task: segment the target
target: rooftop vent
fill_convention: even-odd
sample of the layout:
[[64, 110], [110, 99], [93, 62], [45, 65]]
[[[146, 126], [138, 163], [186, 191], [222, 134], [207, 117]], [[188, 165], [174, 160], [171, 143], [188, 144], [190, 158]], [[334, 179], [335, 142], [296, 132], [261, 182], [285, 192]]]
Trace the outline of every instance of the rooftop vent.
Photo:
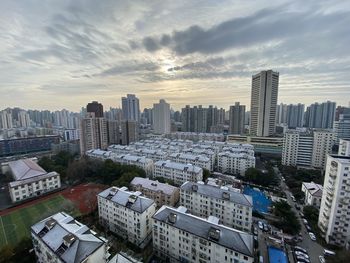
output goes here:
[[227, 192], [223, 192], [222, 194], [222, 198], [226, 200], [229, 200], [230, 198], [230, 194]]
[[168, 221], [172, 224], [174, 224], [175, 223], [177, 218], [177, 214], [171, 212], [168, 216]]
[[210, 240], [211, 239], [217, 241], [219, 240], [220, 236], [220, 230], [213, 227], [212, 226], [209, 230], [208, 236]]
[[67, 234], [67, 235], [63, 237], [63, 242], [65, 246], [69, 247], [73, 244], [76, 239], [77, 241], [77, 237], [71, 233]]
[[50, 230], [56, 225], [57, 221], [55, 219], [51, 218], [45, 222], [45, 227], [49, 230]]
[[137, 199], [137, 196], [135, 195], [130, 195], [128, 198], [128, 203], [134, 204]]
[[151, 183], [151, 185], [156, 187], [157, 185], [157, 183]]

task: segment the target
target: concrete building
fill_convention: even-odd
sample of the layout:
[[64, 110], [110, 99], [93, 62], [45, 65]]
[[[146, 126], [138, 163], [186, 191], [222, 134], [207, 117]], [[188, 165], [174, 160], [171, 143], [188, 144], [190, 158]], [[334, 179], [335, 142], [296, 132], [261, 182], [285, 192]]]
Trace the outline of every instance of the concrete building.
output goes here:
[[18, 119], [19, 127], [25, 128], [30, 127], [31, 123], [31, 121], [29, 115], [26, 111], [20, 111], [18, 114]]
[[180, 205], [186, 207], [191, 214], [206, 218], [209, 216], [214, 216], [218, 218], [223, 225], [247, 232], [251, 232], [252, 222], [252, 218], [253, 202], [252, 197], [235, 191], [227, 187], [220, 187], [208, 184], [189, 182], [185, 182], [180, 188]]
[[180, 185], [187, 181], [191, 181], [195, 182], [203, 180], [203, 169], [197, 166], [190, 164], [186, 164], [174, 162], [168, 160], [166, 161], [158, 161], [154, 163], [154, 169], [153, 178], [162, 177], [166, 179], [172, 180], [175, 184]]
[[94, 114], [96, 118], [100, 118], [104, 117], [103, 105], [102, 104], [97, 102], [98, 101], [94, 101], [92, 102], [87, 104], [86, 111], [89, 113], [94, 113]]
[[328, 155], [323, 188], [323, 192], [318, 222], [318, 225], [327, 243], [344, 247], [349, 247], [350, 243], [350, 215], [349, 211], [350, 201], [350, 157], [346, 156]]
[[218, 224], [218, 219], [210, 216], [208, 220], [186, 213], [186, 208], [180, 207], [177, 209], [164, 206], [153, 215], [153, 248], [156, 255], [160, 258], [167, 262], [199, 262], [231, 262], [254, 263], [253, 235]]
[[119, 144], [121, 143], [120, 128], [120, 124], [118, 121], [114, 120], [107, 120], [108, 141], [108, 145], [115, 144]]
[[12, 114], [8, 112], [5, 110], [4, 110], [0, 112], [0, 128], [3, 129], [12, 129], [13, 127], [13, 123]]
[[95, 117], [94, 113], [89, 113], [81, 120], [80, 139], [80, 146], [81, 154], [83, 154], [87, 151], [93, 149], [106, 149], [108, 145], [107, 123], [105, 118], [99, 118]]
[[247, 169], [253, 167], [255, 167], [255, 162], [254, 151], [250, 152], [251, 151], [246, 151], [242, 149], [240, 149], [236, 151], [227, 151], [218, 153], [217, 158], [217, 170], [222, 173], [226, 173], [244, 176]]
[[305, 126], [311, 128], [313, 128], [332, 129], [335, 118], [336, 107], [336, 103], [335, 102], [327, 101], [328, 102], [320, 103], [315, 103], [310, 105], [307, 109], [305, 113]]
[[207, 170], [212, 171], [214, 170], [214, 168], [210, 158], [206, 156], [200, 155], [196, 155], [185, 153], [173, 153], [169, 155], [168, 154], [168, 159], [174, 162], [182, 163], [187, 164], [189, 163]]
[[170, 128], [171, 124], [170, 119], [170, 104], [166, 103], [165, 100], [161, 99], [159, 103], [153, 104], [153, 127], [154, 133], [159, 134], [169, 134], [170, 132]]
[[12, 202], [17, 202], [22, 200], [39, 196], [43, 194], [51, 191], [56, 190], [61, 187], [60, 175], [56, 172], [50, 172], [48, 173], [33, 160], [31, 159], [22, 159], [10, 162], [2, 164], [2, 173], [10, 172], [14, 180], [8, 184], [9, 192]]
[[80, 130], [76, 129], [65, 129], [64, 132], [63, 137], [64, 135], [64, 140], [67, 141], [72, 141], [79, 140], [80, 138]]
[[139, 140], [139, 126], [138, 122], [131, 120], [123, 120], [121, 123], [121, 141], [123, 145], [128, 145], [133, 142], [135, 142]]
[[151, 180], [147, 178], [136, 177], [131, 181], [130, 186], [131, 190], [136, 191], [142, 192], [145, 196], [155, 201], [158, 208], [164, 205], [170, 206], [174, 206], [178, 203], [180, 196], [180, 192], [179, 188], [172, 186], [168, 184], [161, 183], [157, 181]]
[[350, 140], [341, 139], [340, 138], [339, 143], [338, 155], [343, 156], [350, 156]]
[[350, 140], [350, 114], [340, 114], [339, 116], [339, 120], [334, 122], [334, 130], [336, 134], [337, 142], [341, 139], [343, 139]]
[[305, 105], [300, 103], [296, 105], [290, 104], [287, 106], [286, 117], [286, 123], [289, 129], [290, 128], [303, 127], [304, 121], [304, 111]]
[[278, 94], [279, 78], [279, 73], [271, 70], [266, 71], [262, 71], [257, 74], [252, 76], [251, 106], [251, 111], [250, 134], [254, 136], [271, 136], [275, 133], [276, 111]]
[[34, 250], [37, 258], [37, 262], [78, 263], [107, 263], [110, 255], [108, 249], [107, 240], [99, 236], [86, 226], [75, 220], [74, 218], [63, 212], [58, 213], [40, 221], [31, 227], [31, 234]]
[[305, 195], [304, 204], [307, 205], [314, 206], [319, 208], [321, 204], [322, 195], [323, 187], [322, 185], [317, 184], [313, 182], [303, 182], [302, 185], [302, 193], [303, 191]]
[[321, 130], [310, 132], [302, 132], [295, 130], [289, 130], [284, 134], [283, 143], [282, 160], [282, 164], [285, 165], [323, 169], [325, 168], [326, 156], [332, 152], [332, 147], [335, 141], [335, 133], [327, 130]]
[[232, 134], [244, 134], [244, 127], [245, 113], [245, 106], [240, 104], [239, 102], [236, 102], [234, 106], [230, 106], [229, 115], [229, 133]]
[[139, 99], [133, 94], [127, 94], [127, 96], [126, 97], [122, 97], [122, 106], [123, 120], [127, 120], [139, 122], [140, 120], [140, 114]]
[[281, 103], [277, 105], [276, 114], [276, 124], [281, 125], [288, 123], [287, 122], [287, 104], [285, 104]]
[[126, 187], [119, 188], [115, 187], [111, 187], [98, 194], [97, 198], [98, 200], [98, 210], [100, 223], [110, 231], [126, 239], [137, 246], [143, 248], [148, 244], [152, 236], [152, 217], [156, 210], [156, 205], [154, 201], [148, 198], [141, 196], [141, 192], [134, 192], [128, 191]]

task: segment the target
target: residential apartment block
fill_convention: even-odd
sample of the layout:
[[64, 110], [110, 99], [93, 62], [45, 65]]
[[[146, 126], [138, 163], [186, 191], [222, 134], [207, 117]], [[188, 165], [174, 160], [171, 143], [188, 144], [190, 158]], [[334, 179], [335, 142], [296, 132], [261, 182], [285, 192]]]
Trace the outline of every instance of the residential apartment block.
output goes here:
[[232, 190], [226, 187], [222, 187], [201, 183], [185, 182], [180, 188], [180, 205], [186, 207], [191, 214], [206, 218], [209, 216], [214, 216], [218, 218], [220, 223], [224, 225], [248, 232], [251, 232], [252, 220], [252, 214], [253, 204], [252, 197]]
[[212, 262], [219, 263], [230, 262], [250, 263], [254, 262], [253, 235], [218, 224], [218, 219], [214, 217], [210, 217], [205, 219], [186, 213], [186, 208], [180, 207], [177, 209], [164, 206], [153, 215], [153, 246], [155, 254], [167, 262]]
[[56, 172], [47, 172], [41, 167], [32, 159], [21, 159], [19, 160], [1, 164], [3, 173], [9, 171], [14, 179], [15, 180], [9, 183], [9, 192], [12, 202], [17, 202], [26, 199], [42, 195], [43, 194], [52, 191], [61, 187], [60, 175]]
[[227, 151], [226, 152], [222, 152], [217, 155], [217, 169], [219, 172], [232, 174], [241, 175], [243, 176], [248, 168], [255, 167], [255, 161], [254, 152], [250, 153], [239, 151], [235, 152], [231, 152]]
[[154, 169], [153, 178], [162, 177], [166, 179], [172, 180], [175, 184], [180, 185], [187, 181], [197, 182], [203, 180], [203, 169], [197, 166], [190, 164], [186, 164], [174, 162], [168, 160], [166, 161], [158, 161], [154, 163]]
[[97, 198], [98, 200], [98, 206], [99, 218], [101, 225], [102, 225], [112, 232], [126, 239], [130, 242], [142, 248], [146, 246], [151, 239], [152, 225], [152, 217], [156, 209], [156, 205], [154, 201], [141, 195], [141, 192], [134, 192], [128, 191], [126, 187], [119, 188], [115, 187], [111, 187], [98, 194]]
[[131, 190], [136, 191], [142, 192], [145, 196], [155, 201], [158, 207], [165, 205], [171, 206], [175, 206], [178, 202], [180, 197], [180, 189], [171, 185], [148, 179], [148, 178], [135, 177], [131, 182], [130, 185]]
[[44, 263], [56, 262], [59, 263], [103, 263], [107, 262], [110, 255], [108, 252], [107, 240], [99, 236], [86, 226], [77, 221], [72, 217], [63, 212], [61, 212], [40, 221], [31, 227], [31, 234], [34, 250], [37, 258], [37, 262]]
[[313, 182], [303, 182], [302, 185], [302, 192], [304, 192], [305, 196], [305, 197], [304, 201], [305, 205], [315, 206], [316, 207], [320, 207], [322, 197], [323, 187], [322, 185], [317, 184]]
[[206, 169], [210, 171], [213, 171], [214, 168], [211, 161], [209, 157], [201, 155], [197, 155], [184, 153], [173, 153], [168, 156], [168, 159], [175, 162], [188, 164], [189, 163], [194, 164], [192, 165], [198, 166], [202, 168]]
[[350, 157], [346, 156], [328, 155], [323, 188], [323, 192], [318, 222], [318, 225], [327, 243], [345, 247], [349, 247], [350, 243], [350, 167]]

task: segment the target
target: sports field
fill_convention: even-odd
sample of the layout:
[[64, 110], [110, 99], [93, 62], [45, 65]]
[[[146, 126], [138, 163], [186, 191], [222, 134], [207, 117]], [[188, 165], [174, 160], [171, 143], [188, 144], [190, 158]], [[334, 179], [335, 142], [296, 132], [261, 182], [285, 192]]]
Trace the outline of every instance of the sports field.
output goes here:
[[4, 215], [0, 216], [0, 248], [7, 244], [11, 245], [15, 245], [24, 237], [30, 237], [30, 226], [39, 221], [55, 213], [60, 211], [64, 211], [68, 213], [73, 216], [77, 216], [80, 212], [74, 205], [71, 201], [65, 198], [61, 195], [55, 195], [51, 197], [44, 200], [15, 210]]

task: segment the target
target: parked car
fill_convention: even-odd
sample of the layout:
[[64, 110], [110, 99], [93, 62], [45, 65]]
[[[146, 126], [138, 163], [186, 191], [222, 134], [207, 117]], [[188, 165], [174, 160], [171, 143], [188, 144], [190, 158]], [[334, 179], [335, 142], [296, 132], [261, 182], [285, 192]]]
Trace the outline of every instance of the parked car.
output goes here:
[[299, 251], [295, 251], [294, 253], [298, 256], [303, 256], [308, 259], [309, 259], [309, 257], [306, 253]]
[[269, 226], [268, 225], [264, 223], [263, 226], [263, 230], [266, 232], [270, 231], [269, 230]]
[[312, 231], [311, 230], [311, 227], [310, 226], [306, 224], [305, 226], [308, 232]]
[[262, 222], [260, 221], [258, 221], [258, 225], [259, 229], [263, 230], [264, 228], [264, 226]]
[[304, 216], [303, 212], [299, 212], [300, 215], [303, 219], [304, 217]]
[[297, 246], [296, 247], [295, 245], [294, 250], [299, 251], [306, 253], [307, 253], [307, 250], [301, 247]]
[[295, 207], [298, 211], [302, 208], [300, 206], [296, 204]]
[[324, 257], [321, 255], [320, 254], [319, 259], [320, 263], [325, 263], [326, 262]]
[[306, 224], [308, 224], [308, 221], [305, 219], [303, 219], [303, 223]]
[[257, 227], [254, 227], [254, 229], [253, 233], [256, 235], [258, 235], [258, 231]]
[[301, 256], [296, 256], [296, 260], [302, 262], [306, 263], [310, 263], [310, 260], [305, 257]]
[[316, 241], [316, 237], [314, 233], [310, 232], [309, 233], [310, 239], [314, 241]]

